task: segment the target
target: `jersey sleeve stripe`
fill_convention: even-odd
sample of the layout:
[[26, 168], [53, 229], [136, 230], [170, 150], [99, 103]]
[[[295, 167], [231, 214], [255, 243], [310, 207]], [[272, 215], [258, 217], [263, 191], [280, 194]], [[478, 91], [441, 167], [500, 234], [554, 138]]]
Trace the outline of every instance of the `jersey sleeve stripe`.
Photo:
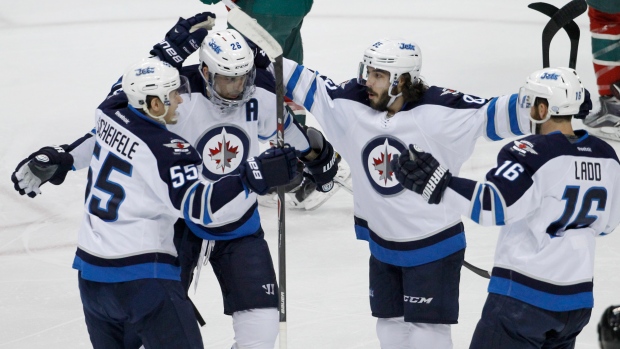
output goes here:
[[476, 186], [478, 187], [475, 195], [472, 199], [472, 206], [470, 218], [476, 223], [480, 223], [480, 219], [482, 208], [482, 204], [481, 200], [482, 196], [482, 192], [483, 186], [479, 184]]
[[205, 195], [202, 195], [200, 199], [202, 207], [202, 225], [206, 225], [212, 222], [212, 221], [209, 210], [210, 205], [209, 205], [211, 194], [211, 190], [212, 186], [208, 185], [205, 190], [207, 190], [206, 191]]
[[[290, 114], [287, 113], [285, 117], [286, 117], [286, 119], [284, 127], [285, 130], [290, 126], [292, 122], [292, 118]], [[276, 135], [277, 131], [278, 130], [274, 130], [274, 132], [268, 136], [264, 136], [258, 135], [259, 139], [264, 140], [268, 140], [272, 138]]]
[[314, 96], [316, 92], [317, 88], [317, 82], [318, 72], [315, 72], [313, 81], [312, 82], [310, 88], [307, 93], [304, 102], [304, 106], [307, 110], [311, 110], [312, 107], [314, 103]]
[[503, 139], [497, 134], [496, 127], [496, 106], [497, 98], [493, 98], [489, 103], [487, 110], [487, 115], [486, 136], [493, 141], [497, 141]]
[[503, 201], [498, 191], [494, 187], [490, 185], [485, 185], [490, 189], [493, 194], [493, 208], [495, 219], [495, 225], [505, 225], [505, 213]]
[[203, 196], [202, 193], [204, 189], [204, 186], [196, 186], [195, 190], [191, 196], [190, 194], [190, 199], [192, 203], [192, 207], [191, 214], [192, 218], [199, 220], [201, 219], [201, 208], [202, 202], [201, 197]]
[[520, 136], [524, 134], [520, 128], [518, 117], [517, 109], [517, 105], [518, 95], [514, 94], [510, 96], [508, 107], [508, 111], [510, 123], [510, 129], [513, 134]]
[[286, 86], [287, 92], [286, 90], [286, 95], [289, 99], [293, 99], [293, 92], [299, 80], [304, 69], [303, 65], [298, 65], [293, 72], [293, 73]]

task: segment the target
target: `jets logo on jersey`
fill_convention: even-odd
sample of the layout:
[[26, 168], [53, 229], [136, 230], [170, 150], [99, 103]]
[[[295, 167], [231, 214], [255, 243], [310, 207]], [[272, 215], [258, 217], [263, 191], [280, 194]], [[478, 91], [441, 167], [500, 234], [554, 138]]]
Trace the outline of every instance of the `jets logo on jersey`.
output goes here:
[[241, 129], [234, 125], [220, 125], [205, 132], [198, 140], [196, 149], [200, 152], [203, 159], [203, 176], [209, 180], [216, 181], [222, 177], [236, 171], [240, 163], [247, 159], [250, 148], [248, 135]]
[[533, 148], [535, 146], [531, 143], [527, 141], [523, 140], [516, 140], [513, 145], [512, 150], [517, 152], [520, 156], [525, 156], [528, 152], [533, 154], [538, 155], [538, 151], [537, 153]]
[[175, 155], [182, 153], [186, 153], [189, 152], [190, 144], [182, 140], [177, 139], [173, 139], [168, 143], [164, 144], [165, 147], [172, 148]]
[[370, 141], [362, 150], [362, 162], [368, 179], [374, 189], [380, 194], [384, 196], [388, 196], [395, 195], [405, 190], [398, 182], [395, 177], [392, 169], [390, 163], [393, 158], [406, 148], [403, 142], [388, 136], [381, 136]]

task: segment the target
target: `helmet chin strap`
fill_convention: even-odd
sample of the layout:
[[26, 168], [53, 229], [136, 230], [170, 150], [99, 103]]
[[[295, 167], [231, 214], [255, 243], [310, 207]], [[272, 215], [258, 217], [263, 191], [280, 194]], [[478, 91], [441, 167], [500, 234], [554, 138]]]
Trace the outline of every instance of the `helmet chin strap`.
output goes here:
[[[146, 107], [143, 109], [148, 116], [158, 122], [164, 125], [166, 125], [165, 117], [168, 111], [169, 107], [170, 106], [164, 105], [164, 113], [160, 116], [156, 116], [152, 114], [151, 113], [147, 107]], [[175, 117], [172, 121], [175, 122], [177, 121], [176, 114]]]
[[402, 92], [400, 92], [397, 94], [396, 95], [392, 94], [392, 90], [398, 86], [397, 80], [393, 82], [391, 87], [388, 91], [388, 95], [390, 96], [390, 99], [386, 107], [389, 108], [395, 101], [398, 97], [402, 96]]
[[389, 94], [390, 98], [389, 103], [388, 101], [387, 108], [388, 108], [393, 104], [396, 99], [397, 98], [401, 96], [402, 96], [402, 92], [395, 95]]

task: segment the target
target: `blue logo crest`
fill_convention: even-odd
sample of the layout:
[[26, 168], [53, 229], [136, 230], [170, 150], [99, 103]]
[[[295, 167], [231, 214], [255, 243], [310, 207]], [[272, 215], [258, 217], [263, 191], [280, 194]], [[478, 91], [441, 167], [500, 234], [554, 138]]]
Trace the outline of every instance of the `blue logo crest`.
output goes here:
[[379, 41], [379, 42], [374, 43], [372, 46], [376, 48], [379, 48], [382, 44], [383, 46], [383, 43]]
[[549, 80], [557, 80], [559, 76], [558, 74], [554, 73], [544, 73], [541, 77], [542, 80], [546, 79]]
[[400, 43], [400, 47], [398, 48], [405, 50], [415, 50], [415, 46], [412, 44], [404, 43]]
[[209, 47], [211, 47], [216, 54], [220, 54], [222, 51], [221, 47], [217, 45], [215, 41], [212, 38], [211, 42], [208, 43]]
[[137, 69], [135, 70], [136, 76], [144, 75], [154, 73], [155, 70], [154, 67], [146, 67], [148, 68]]

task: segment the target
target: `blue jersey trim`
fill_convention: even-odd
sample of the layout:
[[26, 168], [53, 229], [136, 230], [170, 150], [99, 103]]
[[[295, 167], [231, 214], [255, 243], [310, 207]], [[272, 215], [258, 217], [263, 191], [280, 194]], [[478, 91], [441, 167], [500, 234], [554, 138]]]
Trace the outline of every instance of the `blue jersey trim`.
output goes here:
[[517, 106], [518, 96], [517, 94], [512, 94], [509, 100], [508, 107], [508, 111], [510, 124], [510, 128], [512, 133], [519, 136], [524, 135], [519, 126], [517, 110]]
[[368, 241], [371, 252], [373, 256], [382, 262], [398, 266], [409, 267], [425, 264], [438, 260], [466, 248], [465, 234], [463, 232], [429, 246], [413, 250], [394, 250], [383, 247], [371, 239], [369, 229], [356, 224], [355, 229], [357, 239]]
[[[213, 234], [210, 229], [196, 224], [192, 222], [186, 217], [186, 224], [195, 235], [206, 240], [230, 240], [245, 236], [251, 235], [257, 232], [260, 228], [260, 218], [257, 206], [250, 217], [250, 218], [237, 228], [222, 234]], [[184, 211], [184, 217], [186, 214]]]
[[[209, 214], [209, 207], [210, 205], [208, 201], [210, 190], [211, 192], [211, 185], [209, 184], [206, 188], [206, 193], [204, 194], [205, 202], [203, 207], [204, 209], [203, 220], [203, 224], [206, 225], [212, 222], [212, 220]], [[202, 198], [198, 198], [199, 201], [202, 202]]]
[[494, 203], [495, 219], [495, 225], [505, 225], [505, 221], [504, 208], [499, 195], [496, 190], [492, 186], [488, 186], [491, 191], [493, 194]]
[[139, 117], [163, 129], [166, 129], [165, 125], [154, 120], [146, 116], [141, 112], [136, 109], [132, 106], [131, 105], [127, 105], [127, 108], [133, 112]]
[[300, 65], [298, 65], [294, 71], [287, 85], [286, 86], [287, 92], [286, 90], [286, 95], [289, 99], [293, 99], [293, 93], [294, 89], [297, 84], [302, 73], [304, 69], [304, 66]]
[[478, 189], [478, 190], [473, 198], [473, 205], [472, 209], [471, 218], [474, 222], [479, 223], [480, 221], [481, 210], [482, 206], [481, 199], [481, 192], [484, 186], [480, 185]]
[[593, 296], [592, 292], [584, 292], [568, 295], [560, 295], [552, 294], [534, 289], [504, 278], [492, 276], [488, 289], [488, 293], [494, 293], [511, 297], [540, 308], [551, 311], [568, 311], [585, 308], [593, 308]]
[[181, 268], [170, 264], [151, 262], [119, 267], [109, 267], [97, 266], [86, 262], [76, 255], [72, 267], [77, 270], [81, 271], [82, 278], [90, 281], [111, 283], [118, 282], [124, 282], [147, 278], [166, 279], [180, 281]]
[[[268, 136], [264, 136], [258, 135], [259, 139], [264, 140], [268, 140], [275, 136], [277, 132], [277, 128], [272, 134]], [[290, 125], [292, 120], [292, 118], [290, 114], [287, 114], [287, 116], [284, 127], [285, 131]]]
[[312, 107], [314, 102], [314, 96], [317, 89], [318, 70], [314, 75], [314, 79], [306, 95], [306, 97], [303, 104], [306, 110], [310, 111]]
[[502, 139], [496, 132], [495, 122], [496, 112], [496, 104], [497, 98], [493, 98], [489, 103], [487, 110], [487, 122], [486, 129], [487, 137], [493, 141], [497, 141]]

